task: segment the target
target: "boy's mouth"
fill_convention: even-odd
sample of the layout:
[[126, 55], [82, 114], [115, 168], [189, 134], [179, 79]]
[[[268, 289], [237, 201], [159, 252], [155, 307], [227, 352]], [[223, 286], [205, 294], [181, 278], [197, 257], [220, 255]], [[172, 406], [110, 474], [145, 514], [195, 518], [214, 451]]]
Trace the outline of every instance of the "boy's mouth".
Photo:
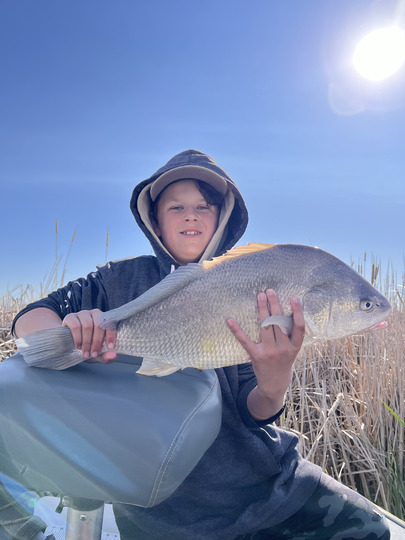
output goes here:
[[180, 234], [188, 236], [196, 236], [201, 234], [201, 232], [200, 231], [192, 230], [188, 230], [186, 231], [182, 231]]

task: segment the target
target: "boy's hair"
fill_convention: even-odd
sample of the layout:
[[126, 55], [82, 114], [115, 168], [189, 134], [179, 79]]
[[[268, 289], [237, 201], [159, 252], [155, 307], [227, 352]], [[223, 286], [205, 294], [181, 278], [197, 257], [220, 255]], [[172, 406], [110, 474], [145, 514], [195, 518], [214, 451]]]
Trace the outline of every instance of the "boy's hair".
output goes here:
[[[203, 196], [208, 205], [213, 206], [221, 207], [224, 196], [214, 189], [212, 186], [205, 182], [199, 180], [193, 179], [188, 179], [195, 183], [202, 196]], [[161, 196], [164, 191], [163, 189], [154, 202], [151, 202], [151, 212], [156, 223], [157, 223], [157, 216], [158, 204]], [[171, 183], [170, 185], [183, 180], [183, 179]]]

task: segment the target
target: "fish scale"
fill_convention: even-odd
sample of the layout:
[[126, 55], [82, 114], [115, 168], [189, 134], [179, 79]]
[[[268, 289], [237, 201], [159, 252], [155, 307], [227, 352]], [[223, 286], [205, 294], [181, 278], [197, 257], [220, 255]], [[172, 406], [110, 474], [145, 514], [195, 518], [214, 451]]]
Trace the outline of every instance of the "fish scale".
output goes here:
[[[255, 300], [258, 292], [265, 289], [258, 284], [248, 289], [239, 286], [243, 281], [244, 268], [237, 273], [233, 273], [226, 286], [219, 288], [215, 286], [218, 281], [218, 270], [214, 268], [210, 275], [206, 275], [177, 292], [175, 304], [171, 297], [165, 300], [158, 306], [151, 307], [147, 313], [143, 312], [135, 315], [129, 319], [118, 324], [118, 336], [131, 335], [125, 347], [127, 353], [172, 362], [182, 367], [191, 365], [209, 368], [217, 367], [219, 356], [224, 365], [239, 364], [248, 360], [246, 352], [233, 336], [225, 321], [230, 317], [240, 317], [240, 321], [252, 338], [257, 340], [259, 336], [259, 324], [257, 308]], [[204, 296], [207, 301], [198, 303], [198, 310], [192, 300]], [[212, 312], [212, 301], [216, 297], [215, 313]], [[164, 322], [158, 317], [162, 312], [166, 314]], [[118, 348], [121, 349], [121, 342], [118, 340]], [[224, 299], [218, 303], [218, 299]]]
[[[264, 325], [278, 324], [286, 334], [292, 323], [290, 299], [297, 296], [302, 302], [305, 324], [305, 343], [343, 337], [365, 330], [385, 320], [392, 311], [389, 302], [370, 284], [350, 267], [329, 253], [310, 246], [251, 244], [232, 249], [223, 256], [200, 264], [193, 263], [179, 268], [135, 300], [103, 314], [100, 319], [101, 328], [117, 328], [117, 352], [144, 358], [139, 374], [167, 375], [178, 369], [189, 367], [208, 369], [243, 363], [249, 360], [246, 352], [229, 329], [227, 319], [234, 318], [254, 342], [260, 340], [260, 325], [257, 303], [257, 294], [271, 287], [276, 291], [285, 316], [269, 316]], [[70, 329], [64, 327], [31, 334], [17, 341], [18, 348], [29, 365], [62, 369], [83, 360], [72, 344]]]

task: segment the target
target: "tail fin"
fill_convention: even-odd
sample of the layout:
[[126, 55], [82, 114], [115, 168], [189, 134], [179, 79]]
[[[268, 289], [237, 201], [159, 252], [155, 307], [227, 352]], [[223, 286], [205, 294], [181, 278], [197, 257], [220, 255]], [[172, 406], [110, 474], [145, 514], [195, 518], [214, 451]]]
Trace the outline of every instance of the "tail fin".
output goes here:
[[69, 328], [65, 326], [34, 332], [16, 340], [17, 346], [25, 361], [29, 366], [60, 370], [73, 366], [83, 361], [80, 351], [75, 346], [72, 334]]

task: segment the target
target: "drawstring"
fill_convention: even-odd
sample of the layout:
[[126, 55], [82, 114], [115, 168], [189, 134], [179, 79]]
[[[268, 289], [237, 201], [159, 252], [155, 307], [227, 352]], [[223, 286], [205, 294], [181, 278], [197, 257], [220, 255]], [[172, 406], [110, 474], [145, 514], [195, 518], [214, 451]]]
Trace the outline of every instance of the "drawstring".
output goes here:
[[170, 273], [174, 272], [175, 270], [176, 269], [174, 264], [171, 265]]

